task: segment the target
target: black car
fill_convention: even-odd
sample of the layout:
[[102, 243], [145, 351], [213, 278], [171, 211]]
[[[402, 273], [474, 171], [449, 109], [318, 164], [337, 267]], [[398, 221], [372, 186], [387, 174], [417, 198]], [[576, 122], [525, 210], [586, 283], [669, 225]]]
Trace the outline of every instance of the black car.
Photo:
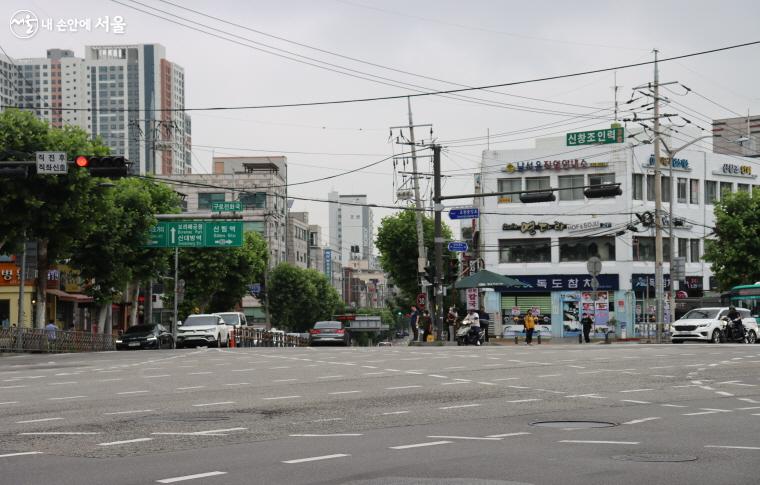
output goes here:
[[131, 327], [122, 335], [116, 339], [116, 350], [143, 349], [172, 349], [172, 336], [170, 331], [164, 325], [156, 324], [145, 324]]

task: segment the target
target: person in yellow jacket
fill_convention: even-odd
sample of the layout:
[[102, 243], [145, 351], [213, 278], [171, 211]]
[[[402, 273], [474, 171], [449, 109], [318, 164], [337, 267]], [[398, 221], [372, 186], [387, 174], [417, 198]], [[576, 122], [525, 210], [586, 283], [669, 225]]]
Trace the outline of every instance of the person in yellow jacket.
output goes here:
[[531, 310], [528, 310], [524, 318], [524, 325], [526, 336], [526, 344], [531, 345], [533, 333], [536, 325], [536, 319], [532, 314]]

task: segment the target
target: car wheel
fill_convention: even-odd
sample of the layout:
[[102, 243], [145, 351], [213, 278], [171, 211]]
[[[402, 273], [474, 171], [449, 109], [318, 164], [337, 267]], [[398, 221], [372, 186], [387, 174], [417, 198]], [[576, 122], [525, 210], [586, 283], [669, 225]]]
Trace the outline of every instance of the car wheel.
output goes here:
[[711, 338], [711, 343], [712, 343], [716, 344], [721, 342], [721, 335], [720, 331], [716, 329], [716, 330], [713, 331]]
[[747, 335], [747, 337], [746, 339], [749, 344], [755, 343], [757, 341], [757, 337], [754, 331], [750, 330]]

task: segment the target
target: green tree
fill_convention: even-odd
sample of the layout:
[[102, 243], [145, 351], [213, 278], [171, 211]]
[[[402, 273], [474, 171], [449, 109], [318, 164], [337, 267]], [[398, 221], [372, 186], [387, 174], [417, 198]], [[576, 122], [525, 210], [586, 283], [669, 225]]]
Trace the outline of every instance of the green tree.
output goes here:
[[268, 249], [265, 241], [257, 232], [246, 232], [243, 245], [239, 248], [201, 248], [180, 250], [179, 261], [180, 278], [185, 279], [185, 293], [184, 300], [178, 308], [181, 319], [197, 310], [201, 312], [212, 312], [229, 311], [237, 305], [246, 293], [248, 285], [257, 281], [261, 281], [268, 261]]
[[[376, 245], [380, 254], [380, 263], [383, 269], [408, 298], [413, 298], [419, 291], [417, 268], [417, 260], [418, 256], [415, 217], [414, 211], [406, 210], [394, 215], [383, 218], [377, 236]], [[423, 233], [429, 261], [433, 264], [434, 254], [434, 220], [423, 215]], [[445, 246], [443, 253], [444, 265], [444, 279], [448, 282], [453, 281], [453, 275], [449, 273], [450, 266], [448, 262], [452, 257]], [[442, 230], [443, 239], [452, 240], [452, 231], [444, 224]]]
[[[69, 257], [74, 244], [85, 237], [94, 230], [95, 213], [101, 208], [102, 192], [98, 187], [98, 179], [91, 178], [86, 171], [73, 169], [66, 175], [55, 176], [30, 174], [27, 179], [0, 180], [0, 211], [4, 219], [0, 224], [1, 244], [16, 248], [25, 239], [37, 239], [37, 263], [40, 276], [36, 284], [36, 307], [35, 328], [42, 328], [45, 324], [47, 289], [46, 275], [52, 263]], [[79, 154], [90, 155], [108, 154], [108, 148], [98, 139], [92, 140], [84, 130], [76, 127], [52, 128], [29, 112], [7, 110], [0, 114], [0, 155], [3, 160], [33, 160], [35, 151], [65, 151], [70, 159]]]
[[281, 263], [270, 272], [267, 291], [270, 312], [275, 326], [287, 329], [296, 332], [303, 332], [309, 329], [316, 321], [329, 319], [341, 305], [340, 297], [337, 292], [329, 283], [325, 276], [313, 269], [305, 270], [286, 263]]
[[749, 284], [760, 280], [760, 210], [760, 189], [756, 188], [752, 196], [745, 192], [724, 195], [714, 206], [716, 239], [706, 240], [704, 259], [711, 263], [713, 272], [718, 280], [719, 288], [724, 291], [741, 284]]

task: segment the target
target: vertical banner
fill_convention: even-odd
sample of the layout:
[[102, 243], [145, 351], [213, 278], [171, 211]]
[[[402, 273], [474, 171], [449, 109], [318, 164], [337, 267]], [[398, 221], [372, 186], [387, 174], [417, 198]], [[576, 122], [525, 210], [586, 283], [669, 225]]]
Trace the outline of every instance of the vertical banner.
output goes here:
[[324, 249], [324, 273], [331, 282], [332, 280], [332, 249]]
[[476, 288], [468, 288], [466, 290], [467, 310], [478, 310], [479, 306], [478, 289]]

